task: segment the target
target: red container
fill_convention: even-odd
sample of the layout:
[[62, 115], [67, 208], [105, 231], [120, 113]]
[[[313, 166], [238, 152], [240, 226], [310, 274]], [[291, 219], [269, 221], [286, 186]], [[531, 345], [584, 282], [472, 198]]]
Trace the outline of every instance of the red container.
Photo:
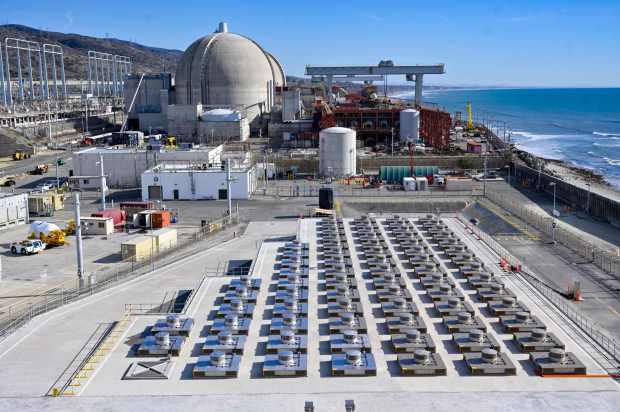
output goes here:
[[123, 210], [116, 208], [112, 209], [108, 209], [98, 212], [90, 214], [93, 217], [112, 217], [114, 226], [123, 225], [126, 219], [126, 214]]
[[153, 202], [149, 201], [144, 202], [142, 201], [129, 201], [125, 202], [121, 202], [119, 205], [120, 209], [126, 212], [126, 214], [130, 217], [137, 213], [141, 212], [145, 210], [150, 210], [155, 208]]
[[170, 212], [166, 210], [161, 211], [156, 211], [151, 214], [151, 220], [152, 228], [157, 229], [166, 227], [170, 225]]

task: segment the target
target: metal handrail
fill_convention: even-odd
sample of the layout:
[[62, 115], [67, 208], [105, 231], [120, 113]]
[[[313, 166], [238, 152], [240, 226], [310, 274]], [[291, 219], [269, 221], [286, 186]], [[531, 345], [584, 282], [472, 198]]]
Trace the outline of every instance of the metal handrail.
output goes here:
[[224, 217], [216, 222], [222, 225], [211, 225], [215, 230], [208, 231], [208, 227], [199, 228], [192, 237], [183, 242], [179, 242], [176, 247], [169, 249], [142, 261], [131, 260], [126, 262], [130, 265], [112, 271], [96, 273], [95, 282], [81, 284], [77, 281], [66, 281], [54, 286], [41, 296], [41, 301], [31, 302], [24, 307], [22, 303], [18, 310], [12, 309], [0, 323], [0, 342], [17, 329], [24, 325], [37, 316], [75, 301], [102, 291], [123, 282], [151, 272], [158, 268], [185, 258], [187, 254], [175, 254], [184, 250], [202, 240], [206, 240], [226, 227], [237, 225], [242, 222], [239, 216], [233, 214], [232, 218]]
[[547, 285], [530, 269], [522, 263], [489, 235], [476, 227], [467, 223], [459, 216], [456, 217], [459, 221], [498, 255], [504, 258], [513, 267], [520, 267], [519, 274], [523, 275], [523, 279], [535, 289], [539, 292], [588, 336], [592, 339], [610, 355], [616, 361], [620, 363], [620, 345], [615, 339], [609, 336], [592, 320], [572, 308], [564, 301], [559, 292]]

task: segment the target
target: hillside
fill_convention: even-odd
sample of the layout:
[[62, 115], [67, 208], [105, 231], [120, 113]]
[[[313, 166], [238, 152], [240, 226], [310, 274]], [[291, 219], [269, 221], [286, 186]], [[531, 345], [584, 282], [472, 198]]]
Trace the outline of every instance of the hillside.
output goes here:
[[123, 40], [108, 38], [100, 38], [84, 36], [78, 34], [44, 31], [20, 25], [9, 24], [0, 26], [0, 38], [4, 46], [4, 38], [9, 37], [29, 40], [41, 43], [59, 44], [63, 46], [65, 57], [65, 70], [67, 79], [71, 80], [86, 79], [88, 63], [87, 52], [91, 50], [131, 57], [134, 67], [133, 72], [160, 72], [164, 69], [174, 73], [178, 61], [183, 51], [178, 50], [172, 50], [146, 46]]

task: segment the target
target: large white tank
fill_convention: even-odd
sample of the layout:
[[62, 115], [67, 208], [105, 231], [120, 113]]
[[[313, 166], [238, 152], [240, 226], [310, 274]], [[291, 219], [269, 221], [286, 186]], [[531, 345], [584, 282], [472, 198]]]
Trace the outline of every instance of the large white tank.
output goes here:
[[322, 176], [337, 177], [351, 176], [356, 174], [356, 133], [354, 130], [342, 127], [332, 127], [320, 131], [319, 136], [320, 164], [320, 173]]
[[405, 109], [400, 112], [400, 140], [404, 142], [414, 142], [418, 140], [419, 136], [419, 130], [420, 116], [419, 111], [412, 109]]

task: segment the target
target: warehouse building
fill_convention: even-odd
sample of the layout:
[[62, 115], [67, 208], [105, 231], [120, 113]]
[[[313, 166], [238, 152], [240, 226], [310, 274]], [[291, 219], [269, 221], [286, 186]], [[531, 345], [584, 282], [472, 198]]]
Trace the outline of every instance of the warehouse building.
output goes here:
[[212, 147], [201, 147], [197, 149], [185, 150], [148, 150], [133, 148], [118, 149], [112, 148], [91, 148], [73, 153], [73, 175], [71, 182], [73, 187], [81, 189], [100, 189], [100, 170], [99, 159], [103, 155], [104, 173], [106, 177], [106, 187], [111, 188], [131, 188], [140, 187], [140, 177], [143, 172], [161, 163], [196, 164], [207, 167], [220, 164], [223, 145]]
[[[226, 171], [221, 167], [201, 167], [176, 164], [162, 164], [143, 172], [142, 177], [142, 201], [153, 200], [222, 200], [227, 199], [227, 190]], [[242, 165], [231, 169], [231, 195], [232, 199], [250, 199], [257, 186], [256, 168], [252, 166]]]

